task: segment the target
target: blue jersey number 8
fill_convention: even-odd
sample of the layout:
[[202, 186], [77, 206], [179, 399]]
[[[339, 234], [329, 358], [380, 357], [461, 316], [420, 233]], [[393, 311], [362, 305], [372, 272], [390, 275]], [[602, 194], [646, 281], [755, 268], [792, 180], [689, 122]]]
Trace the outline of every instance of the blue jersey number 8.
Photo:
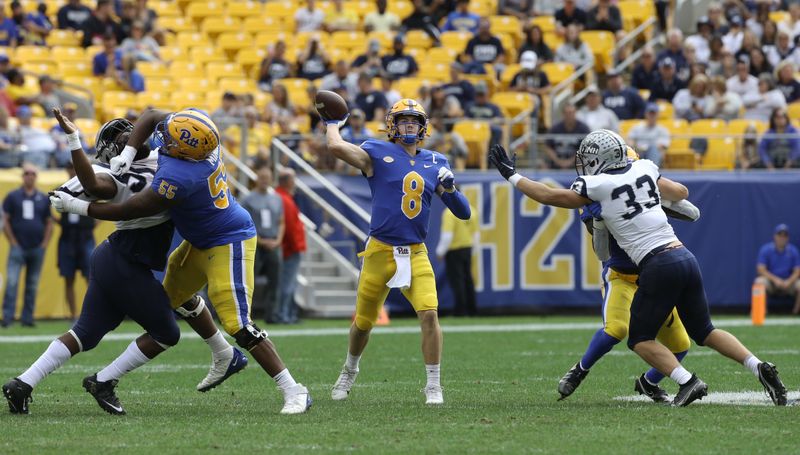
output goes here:
[[403, 196], [401, 204], [401, 209], [407, 218], [412, 219], [420, 214], [422, 207], [422, 195], [424, 192], [425, 181], [417, 172], [413, 171], [406, 174], [403, 180]]

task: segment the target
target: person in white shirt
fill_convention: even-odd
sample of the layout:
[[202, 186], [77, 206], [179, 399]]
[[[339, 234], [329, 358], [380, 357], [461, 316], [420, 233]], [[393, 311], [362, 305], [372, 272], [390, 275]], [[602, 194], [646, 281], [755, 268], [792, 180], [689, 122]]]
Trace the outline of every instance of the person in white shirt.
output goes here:
[[736, 68], [736, 75], [729, 78], [726, 82], [727, 90], [736, 94], [743, 98], [749, 94], [758, 94], [758, 78], [757, 78], [749, 73], [749, 58], [745, 58], [743, 56], [737, 59]]
[[641, 158], [650, 160], [659, 165], [670, 144], [671, 140], [670, 132], [663, 126], [657, 124], [659, 107], [656, 103], [648, 103], [645, 109], [645, 121], [637, 124], [628, 132], [628, 140], [630, 144], [639, 154]]
[[368, 33], [373, 31], [382, 32], [390, 32], [398, 30], [400, 26], [400, 20], [396, 14], [386, 11], [387, 7], [387, 0], [377, 0], [376, 2], [377, 12], [372, 12], [367, 14], [364, 19], [364, 30]]
[[697, 74], [692, 79], [688, 88], [684, 88], [678, 91], [672, 101], [676, 117], [685, 119], [691, 122], [704, 117], [707, 106], [711, 104], [713, 100], [709, 93], [709, 79], [703, 74]]
[[722, 37], [723, 43], [725, 47], [730, 53], [735, 54], [738, 52], [741, 47], [744, 33], [743, 26], [743, 21], [741, 17], [737, 15], [730, 18], [730, 27], [729, 32]]
[[742, 106], [742, 99], [738, 94], [728, 91], [726, 82], [724, 78], [720, 76], [714, 76], [711, 81], [711, 95], [712, 101], [706, 104], [704, 115], [708, 118], [715, 118], [728, 121], [739, 117], [739, 113]]
[[758, 93], [749, 94], [742, 97], [743, 103], [746, 110], [743, 117], [747, 119], [759, 120], [764, 122], [768, 122], [773, 111], [777, 108], [783, 108], [787, 106], [786, 100], [783, 94], [779, 89], [775, 88], [775, 81], [771, 74], [767, 73], [762, 73], [758, 79]]
[[776, 41], [774, 46], [765, 46], [765, 51], [767, 59], [773, 67], [777, 66], [782, 60], [788, 60], [797, 66], [800, 66], [800, 51], [792, 43], [791, 32], [783, 27], [779, 27], [778, 31]]
[[697, 33], [686, 38], [683, 44], [690, 44], [695, 50], [695, 56], [697, 61], [706, 64], [708, 61], [710, 54], [710, 42], [714, 35], [713, 32], [714, 30], [713, 25], [707, 16], [701, 16], [697, 22]]
[[600, 93], [597, 86], [591, 85], [587, 94], [585, 106], [580, 109], [577, 114], [577, 119], [587, 125], [590, 130], [603, 129], [608, 129], [614, 131], [619, 131], [619, 121], [617, 115], [611, 110], [602, 105]]
[[294, 16], [296, 27], [296, 32], [312, 32], [321, 30], [325, 19], [325, 15], [323, 11], [315, 8], [315, 0], [307, 0], [307, 7], [297, 9]]

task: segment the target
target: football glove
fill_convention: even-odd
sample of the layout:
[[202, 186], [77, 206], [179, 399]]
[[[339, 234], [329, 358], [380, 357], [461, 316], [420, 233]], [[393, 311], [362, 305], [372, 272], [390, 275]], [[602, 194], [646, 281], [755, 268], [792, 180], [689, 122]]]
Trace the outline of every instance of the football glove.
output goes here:
[[73, 213], [84, 216], [88, 216], [88, 210], [90, 202], [79, 199], [62, 191], [49, 192], [49, 198], [52, 205], [58, 213]]
[[603, 219], [601, 213], [601, 207], [600, 203], [595, 201], [591, 203], [584, 206], [584, 212], [588, 212], [594, 219], [601, 220]]
[[346, 123], [349, 118], [350, 114], [348, 114], [350, 113], [346, 114], [344, 118], [340, 120], [333, 119], [329, 119], [325, 120], [326, 127], [327, 126], [336, 125], [337, 128], [341, 129]]
[[497, 144], [489, 151], [489, 160], [498, 170], [503, 177], [507, 180], [516, 173], [515, 165], [516, 157], [516, 152], [510, 158], [505, 150], [501, 145]]
[[123, 173], [127, 171], [130, 167], [137, 152], [135, 148], [131, 146], [126, 146], [123, 150], [118, 156], [111, 158], [109, 162], [111, 170], [113, 174], [118, 175]]
[[445, 167], [440, 167], [438, 174], [438, 179], [445, 191], [450, 192], [455, 191], [454, 182], [454, 175], [451, 170]]
[[700, 209], [686, 199], [674, 202], [662, 199], [661, 202], [664, 212], [670, 217], [685, 221], [696, 221], [700, 216]]

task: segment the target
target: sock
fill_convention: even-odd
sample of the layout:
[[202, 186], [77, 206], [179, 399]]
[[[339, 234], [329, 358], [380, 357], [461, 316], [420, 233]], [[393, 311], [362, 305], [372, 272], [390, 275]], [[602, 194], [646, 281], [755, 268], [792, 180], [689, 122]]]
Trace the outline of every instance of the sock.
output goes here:
[[285, 368], [280, 372], [273, 377], [279, 389], [285, 392], [286, 391], [297, 384], [288, 369]]
[[345, 364], [345, 367], [350, 370], [358, 370], [359, 363], [361, 355], [354, 356], [348, 351]]
[[427, 382], [426, 387], [440, 387], [440, 364], [435, 364], [431, 365], [427, 364], [425, 365], [427, 376]]
[[[652, 385], [656, 385], [664, 378], [663, 374], [654, 368], [652, 368], [645, 373], [645, 380]], [[682, 351], [674, 354], [678, 361], [681, 362], [686, 355], [687, 355], [688, 351]]]
[[126, 350], [109, 365], [96, 374], [98, 382], [104, 382], [115, 379], [118, 379], [129, 372], [151, 360], [139, 349], [134, 339], [128, 346]]
[[674, 380], [679, 385], [683, 385], [687, 383], [691, 379], [692, 375], [691, 373], [681, 366], [677, 366], [670, 374], [670, 378]]
[[72, 355], [69, 350], [60, 340], [55, 339], [48, 347], [44, 353], [24, 372], [17, 378], [32, 387], [34, 387], [45, 377], [57, 369], [70, 359]]
[[587, 349], [580, 362], [580, 367], [585, 370], [589, 370], [598, 360], [612, 349], [620, 341], [606, 333], [604, 329], [599, 329], [593, 337]]
[[759, 377], [758, 366], [761, 362], [757, 357], [751, 354], [750, 356], [746, 358], [743, 364], [746, 368], [750, 369], [753, 374], [757, 377]]
[[227, 353], [227, 351], [232, 350], [232, 347], [223, 336], [218, 329], [215, 334], [208, 338], [203, 340], [208, 344], [212, 351], [214, 355], [223, 353]]

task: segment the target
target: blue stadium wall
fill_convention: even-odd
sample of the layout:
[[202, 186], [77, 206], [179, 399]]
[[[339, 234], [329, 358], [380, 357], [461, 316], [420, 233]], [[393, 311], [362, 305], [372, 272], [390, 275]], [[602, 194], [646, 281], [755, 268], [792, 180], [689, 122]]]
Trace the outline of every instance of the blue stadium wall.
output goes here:
[[[521, 308], [556, 311], [560, 308], [598, 306], [600, 302], [600, 265], [591, 249], [590, 239], [581, 224], [576, 210], [556, 209], [544, 206], [526, 198], [493, 172], [465, 172], [457, 174], [457, 183], [477, 210], [481, 228], [481, 246], [472, 250], [479, 308], [495, 312]], [[751, 284], [755, 275], [755, 263], [759, 247], [771, 240], [773, 227], [782, 221], [791, 225], [793, 244], [800, 236], [800, 172], [666, 172], [665, 176], [686, 184], [690, 191], [690, 198], [702, 211], [701, 219], [695, 223], [671, 221], [677, 235], [696, 255], [702, 268], [709, 302], [716, 307], [745, 307], [749, 305]], [[445, 278], [443, 266], [433, 254], [438, 241], [442, 210], [446, 209], [438, 198], [434, 198], [427, 244], [436, 275], [441, 309], [452, 308], [452, 295]], [[369, 211], [371, 194], [365, 178], [329, 175], [329, 179], [355, 201]], [[525, 174], [557, 187], [569, 187], [576, 174], [567, 172], [523, 172]], [[393, 291], [388, 301], [392, 311], [410, 311], [409, 306], [400, 294]], [[325, 196], [327, 200], [348, 214], [347, 210], [314, 180], [307, 178], [303, 181]], [[322, 222], [321, 213], [309, 202], [300, 198], [301, 208], [317, 222]], [[333, 237], [347, 238], [340, 230]], [[369, 227], [362, 223], [365, 233]]]

